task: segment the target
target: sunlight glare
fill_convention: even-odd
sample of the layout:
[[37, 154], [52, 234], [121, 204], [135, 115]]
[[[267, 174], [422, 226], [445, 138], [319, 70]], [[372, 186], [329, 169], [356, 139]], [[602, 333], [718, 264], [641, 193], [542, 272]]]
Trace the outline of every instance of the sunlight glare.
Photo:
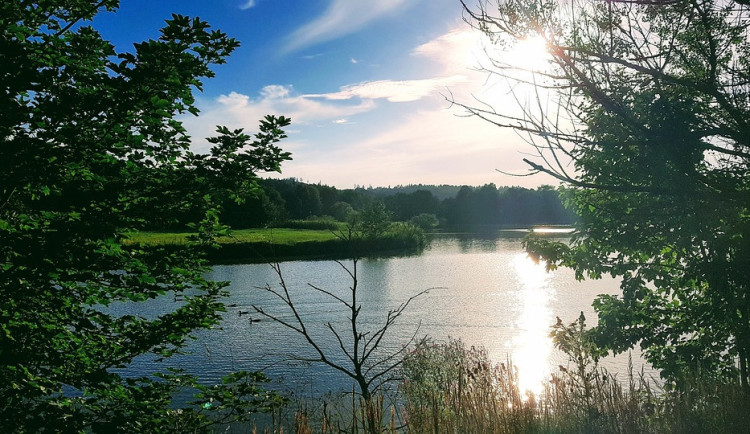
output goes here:
[[521, 334], [513, 339], [514, 349], [511, 360], [518, 371], [518, 380], [521, 391], [538, 395], [542, 392], [545, 380], [550, 376], [550, 358], [553, 348], [553, 344], [549, 334], [549, 329], [552, 322], [552, 315], [548, 304], [553, 294], [550, 286], [551, 274], [546, 271], [544, 262], [536, 263], [526, 254], [516, 254], [513, 260], [513, 268], [516, 273], [519, 284], [519, 291], [518, 295], [521, 308], [516, 324]]
[[548, 51], [547, 43], [542, 36], [538, 35], [519, 40], [511, 47], [502, 54], [504, 61], [513, 67], [528, 71], [543, 72], [548, 69], [551, 56]]
[[546, 40], [541, 36], [533, 36], [515, 41], [511, 44], [496, 44], [492, 47], [488, 47], [486, 53], [491, 63], [482, 65], [488, 73], [485, 83], [480, 92], [474, 94], [479, 101], [506, 116], [518, 118], [525, 118], [529, 116], [529, 107], [532, 102], [536, 105], [547, 106], [550, 102], [551, 95], [544, 86], [537, 86], [551, 79], [547, 76], [553, 73], [554, 69], [552, 58], [549, 52]]

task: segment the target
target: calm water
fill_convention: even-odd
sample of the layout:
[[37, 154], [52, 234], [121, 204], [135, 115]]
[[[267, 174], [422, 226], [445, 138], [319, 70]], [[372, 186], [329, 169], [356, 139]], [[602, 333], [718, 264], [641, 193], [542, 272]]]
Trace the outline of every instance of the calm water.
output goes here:
[[[381, 326], [388, 311], [423, 290], [433, 288], [413, 302], [389, 335], [384, 340], [386, 349], [394, 349], [408, 342], [412, 336], [429, 336], [434, 339], [460, 338], [468, 346], [484, 346], [493, 361], [505, 361], [509, 356], [519, 368], [521, 385], [528, 390], [538, 390], [545, 377], [566, 359], [554, 350], [548, 332], [558, 316], [570, 324], [583, 310], [590, 324], [596, 323], [591, 303], [597, 294], [618, 292], [617, 281], [611, 280], [577, 282], [570, 270], [563, 269], [547, 274], [543, 266], [533, 263], [522, 250], [518, 233], [488, 238], [442, 236], [432, 241], [423, 253], [414, 256], [361, 260], [358, 265], [359, 297], [363, 307], [360, 317], [363, 330], [375, 330]], [[294, 360], [311, 354], [307, 345], [299, 336], [270, 320], [250, 321], [261, 318], [250, 307], [254, 304], [287, 320], [293, 317], [273, 296], [258, 288], [268, 284], [276, 287], [279, 279], [268, 264], [214, 266], [208, 278], [231, 281], [229, 304], [221, 329], [198, 333], [198, 339], [191, 344], [192, 354], [175, 358], [170, 362], [211, 382], [234, 369], [263, 370], [278, 381], [278, 386], [300, 393], [320, 393], [331, 391], [351, 390], [351, 383], [330, 368]], [[347, 312], [334, 300], [309, 288], [308, 283], [345, 297], [352, 278], [334, 261], [295, 261], [281, 264], [283, 275], [299, 310], [315, 337], [337, 360], [341, 360], [337, 343], [324, 324], [329, 323], [344, 335], [348, 325]], [[628, 362], [627, 354], [603, 362], [610, 370], [624, 372]], [[153, 315], [175, 303], [171, 297], [158, 300], [149, 307]], [[150, 358], [142, 356], [130, 369], [136, 372], [152, 368]]]

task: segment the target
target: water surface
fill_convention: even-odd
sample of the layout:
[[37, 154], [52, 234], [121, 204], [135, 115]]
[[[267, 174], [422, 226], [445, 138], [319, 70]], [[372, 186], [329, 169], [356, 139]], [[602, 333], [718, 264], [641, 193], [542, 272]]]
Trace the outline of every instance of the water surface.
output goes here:
[[[383, 342], [385, 351], [395, 351], [414, 337], [428, 336], [436, 340], [460, 339], [468, 346], [484, 346], [493, 361], [503, 362], [510, 358], [519, 369], [521, 387], [536, 392], [550, 372], [565, 362], [565, 357], [554, 350], [549, 333], [558, 316], [566, 323], [574, 322], [582, 310], [591, 324], [596, 323], [591, 304], [596, 294], [618, 294], [618, 283], [611, 279], [577, 282], [571, 270], [561, 269], [547, 274], [542, 264], [536, 264], [523, 252], [518, 233], [485, 237], [445, 235], [433, 240], [420, 255], [360, 260], [357, 267], [358, 293], [362, 308], [359, 320], [362, 331], [375, 331], [381, 326], [388, 312], [421, 291], [430, 290], [413, 301]], [[234, 369], [263, 370], [278, 381], [278, 386], [300, 393], [316, 394], [331, 391], [351, 390], [351, 382], [333, 369], [297, 360], [315, 355], [299, 335], [253, 312], [252, 305], [257, 305], [286, 321], [293, 321], [293, 315], [274, 296], [258, 288], [267, 285], [278, 288], [279, 278], [268, 264], [216, 265], [207, 277], [230, 282], [228, 304], [221, 330], [201, 331], [190, 347], [194, 354], [177, 357], [171, 362], [211, 382]], [[299, 311], [314, 338], [336, 360], [344, 362], [336, 339], [326, 325], [330, 323], [347, 345], [351, 342], [349, 331], [349, 313], [339, 302], [311, 288], [309, 283], [349, 300], [352, 278], [336, 261], [294, 261], [281, 264], [283, 277]], [[605, 362], [609, 369], [625, 373], [628, 361], [627, 354]], [[155, 310], [168, 308], [173, 298], [165, 298], [151, 307]], [[130, 369], [139, 370], [151, 362], [144, 357]], [[352, 262], [342, 261], [351, 270]]]

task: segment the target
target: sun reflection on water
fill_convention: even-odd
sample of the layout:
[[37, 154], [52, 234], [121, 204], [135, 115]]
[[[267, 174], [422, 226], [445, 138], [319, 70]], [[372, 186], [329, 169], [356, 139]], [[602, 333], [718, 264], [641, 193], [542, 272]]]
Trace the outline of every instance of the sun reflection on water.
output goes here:
[[538, 395], [542, 392], [545, 380], [550, 376], [550, 362], [553, 349], [553, 344], [549, 335], [552, 322], [552, 314], [549, 304], [554, 292], [551, 286], [551, 273], [546, 272], [544, 263], [535, 263], [526, 253], [519, 253], [513, 257], [512, 266], [518, 280], [518, 293], [519, 313], [515, 325], [520, 333], [512, 339], [512, 361], [518, 371], [519, 386], [522, 392], [528, 392]]

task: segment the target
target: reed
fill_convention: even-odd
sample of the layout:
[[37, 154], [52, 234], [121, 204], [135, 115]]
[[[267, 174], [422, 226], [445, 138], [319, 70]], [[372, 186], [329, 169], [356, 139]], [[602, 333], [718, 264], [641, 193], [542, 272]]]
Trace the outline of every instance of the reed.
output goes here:
[[598, 366], [595, 358], [571, 358], [572, 363], [551, 376], [539, 396], [525, 392], [518, 387], [517, 371], [511, 362], [491, 364], [484, 349], [472, 347], [467, 349], [460, 341], [452, 340], [443, 344], [421, 343], [407, 355], [403, 364], [404, 378], [399, 389], [403, 398], [404, 432], [419, 433], [672, 433], [702, 432], [723, 433], [747, 432], [750, 423], [750, 399], [737, 380], [718, 380], [714, 378], [700, 378], [684, 379], [682, 388], [665, 390], [657, 386], [641, 373], [634, 373], [631, 364], [627, 378], [622, 381]]
[[[519, 388], [517, 369], [511, 361], [492, 363], [483, 348], [467, 347], [458, 339], [442, 343], [422, 341], [404, 357], [398, 389], [386, 395], [380, 393], [375, 399], [375, 419], [381, 422], [377, 432], [392, 434], [399, 433], [439, 434], [450, 433], [560, 433], [732, 433], [747, 432], [750, 425], [750, 399], [738, 380], [705, 376], [682, 379], [680, 387], [663, 388], [630, 365], [626, 377], [621, 379], [599, 367], [594, 358], [571, 357], [571, 363], [552, 374], [538, 396]], [[320, 433], [368, 433], [367, 405], [353, 392], [344, 396], [306, 399], [292, 398], [291, 403], [275, 420], [269, 432]]]

